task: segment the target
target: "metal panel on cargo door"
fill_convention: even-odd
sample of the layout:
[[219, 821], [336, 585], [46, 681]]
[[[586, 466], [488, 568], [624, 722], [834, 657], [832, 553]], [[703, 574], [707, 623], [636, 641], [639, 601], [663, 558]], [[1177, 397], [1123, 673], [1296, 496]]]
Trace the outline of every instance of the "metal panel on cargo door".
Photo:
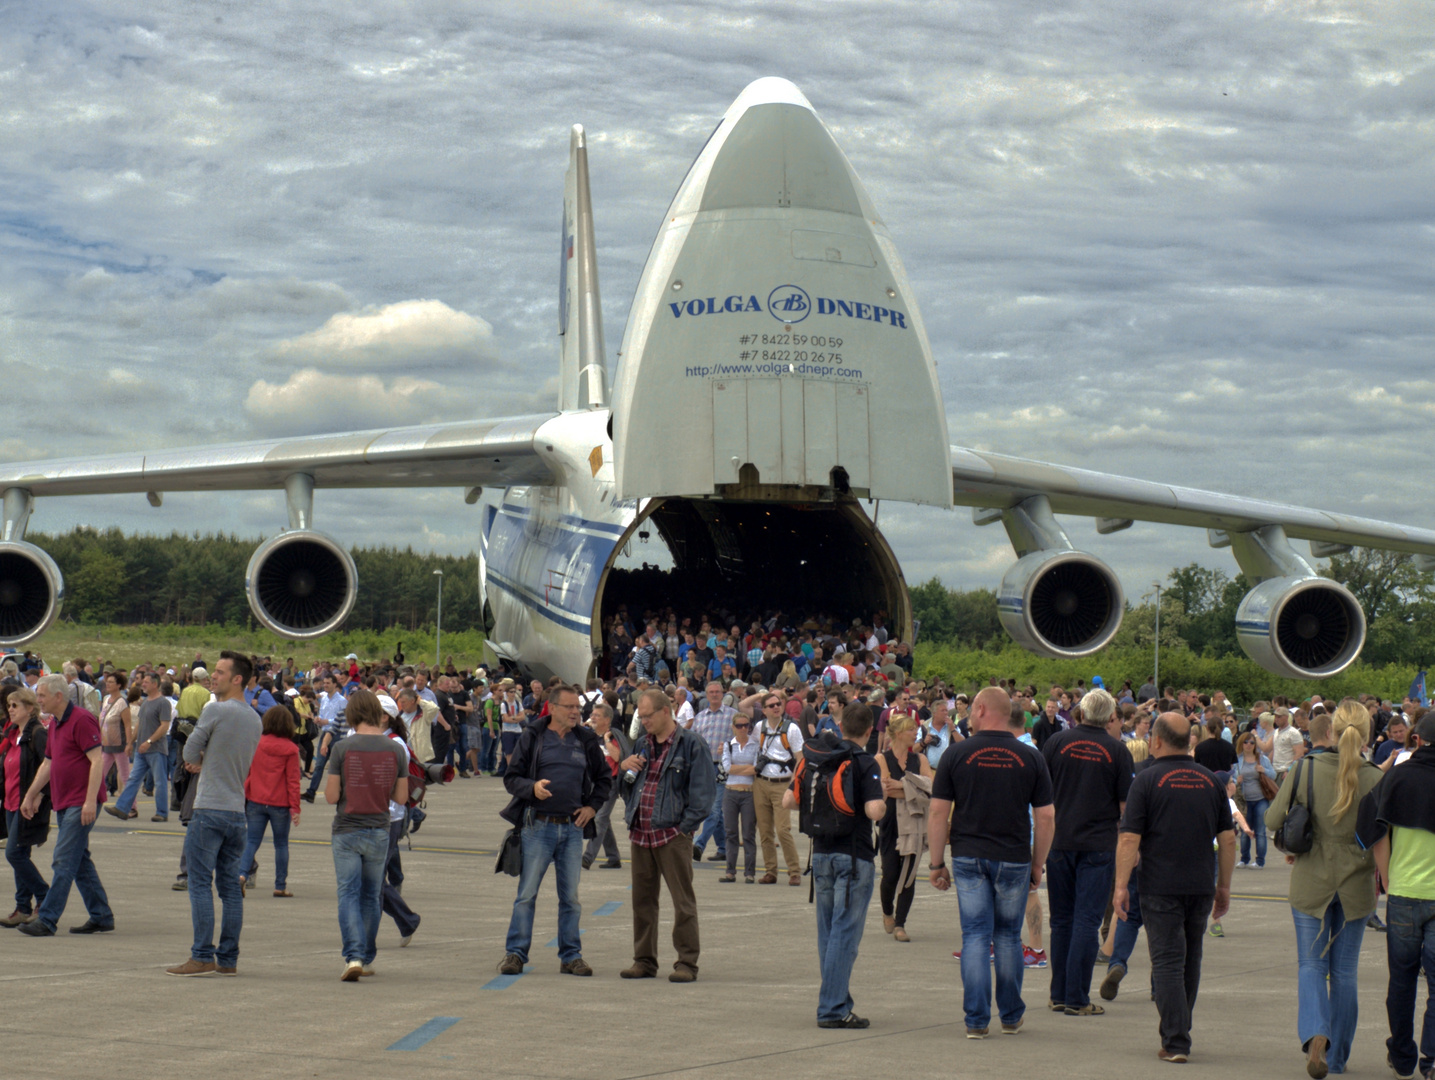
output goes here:
[[[743, 379], [712, 382], [712, 410], [714, 449], [714, 484], [736, 484], [741, 465], [748, 460], [747, 385]], [[653, 447], [655, 453], [672, 452]]]
[[870, 489], [869, 408], [870, 399], [868, 387], [860, 385], [834, 384], [836, 403], [837, 461], [847, 472], [850, 485], [855, 488]]

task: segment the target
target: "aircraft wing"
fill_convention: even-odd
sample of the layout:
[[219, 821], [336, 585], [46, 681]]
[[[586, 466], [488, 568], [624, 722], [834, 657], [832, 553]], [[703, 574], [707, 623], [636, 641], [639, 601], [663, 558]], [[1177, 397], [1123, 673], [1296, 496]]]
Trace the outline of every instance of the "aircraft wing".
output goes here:
[[211, 446], [0, 464], [0, 490], [20, 487], [34, 496], [284, 488], [287, 478], [298, 473], [311, 476], [315, 487], [507, 486], [556, 482], [535, 446], [538, 429], [556, 414], [544, 414]]
[[1053, 513], [1098, 518], [1098, 531], [1113, 532], [1139, 521], [1188, 526], [1241, 534], [1269, 526], [1281, 526], [1288, 537], [1311, 541], [1318, 545], [1368, 547], [1435, 557], [1435, 531], [1332, 512], [1152, 482], [1016, 457], [952, 446], [951, 455], [955, 504], [998, 510], [1012, 508], [1031, 496], [1046, 495]]

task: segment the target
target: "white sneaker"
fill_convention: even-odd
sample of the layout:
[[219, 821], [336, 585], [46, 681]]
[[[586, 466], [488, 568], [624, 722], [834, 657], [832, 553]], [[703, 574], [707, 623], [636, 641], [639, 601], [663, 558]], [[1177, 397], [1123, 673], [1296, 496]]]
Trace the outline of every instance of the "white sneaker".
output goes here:
[[375, 975], [375, 969], [370, 965], [361, 965], [360, 974], [363, 977]]
[[363, 964], [356, 960], [348, 962], [341, 976], [341, 981], [350, 982], [357, 982], [363, 973]]

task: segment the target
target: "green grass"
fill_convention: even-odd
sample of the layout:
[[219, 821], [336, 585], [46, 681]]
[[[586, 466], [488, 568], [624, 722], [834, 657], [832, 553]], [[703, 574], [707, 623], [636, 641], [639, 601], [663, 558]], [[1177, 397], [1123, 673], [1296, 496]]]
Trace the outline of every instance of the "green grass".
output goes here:
[[[56, 670], [66, 659], [83, 658], [93, 663], [101, 658], [126, 669], [146, 660], [176, 667], [201, 654], [212, 664], [222, 649], [283, 659], [291, 656], [304, 668], [319, 660], [335, 660], [353, 651], [364, 663], [392, 657], [397, 643], [401, 640], [406, 663], [435, 662], [435, 637], [433, 629], [338, 632], [308, 643], [289, 642], [265, 630], [253, 630], [237, 625], [174, 626], [162, 625], [99, 626], [67, 623], [54, 627], [28, 646]], [[451, 656], [456, 666], [471, 669], [482, 661], [483, 632], [475, 630], [443, 631], [442, 640], [444, 661]]]

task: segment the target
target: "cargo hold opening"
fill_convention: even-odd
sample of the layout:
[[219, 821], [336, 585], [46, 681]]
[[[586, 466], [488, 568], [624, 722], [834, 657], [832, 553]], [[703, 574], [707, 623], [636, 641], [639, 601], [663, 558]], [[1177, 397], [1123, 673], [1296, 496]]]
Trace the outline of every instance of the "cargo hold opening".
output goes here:
[[695, 624], [704, 616], [746, 628], [752, 620], [780, 611], [798, 620], [821, 615], [846, 626], [856, 617], [866, 621], [881, 611], [895, 637], [910, 641], [911, 617], [906, 585], [891, 549], [855, 499], [799, 503], [669, 498], [655, 501], [629, 529], [626, 541], [637, 555], [641, 533], [648, 532], [650, 546], [662, 542], [672, 566], [631, 568], [617, 565], [625, 544], [619, 544], [605, 569], [597, 604], [602, 617], [594, 626], [594, 648], [603, 652], [597, 670], [606, 676], [609, 671], [606, 629], [623, 606], [635, 624], [646, 611], [675, 610], [679, 621], [690, 616]]

